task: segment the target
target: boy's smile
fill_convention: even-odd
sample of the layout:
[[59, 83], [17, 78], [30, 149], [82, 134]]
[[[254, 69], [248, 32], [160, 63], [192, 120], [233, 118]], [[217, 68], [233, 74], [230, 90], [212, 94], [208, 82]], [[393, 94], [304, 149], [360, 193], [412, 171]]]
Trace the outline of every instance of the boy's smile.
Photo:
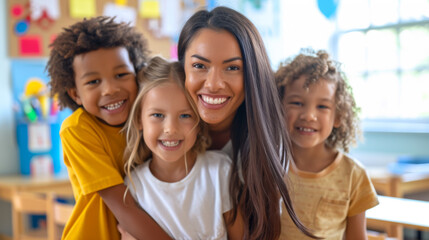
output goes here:
[[115, 47], [117, 48], [101, 49], [78, 55], [74, 58], [73, 67], [75, 74], [75, 80], [76, 88], [68, 90], [68, 94], [77, 104], [82, 106], [88, 112], [107, 124], [114, 126], [122, 125], [127, 120], [129, 112], [137, 94], [138, 89], [133, 66], [129, 58], [128, 51], [122, 47]]

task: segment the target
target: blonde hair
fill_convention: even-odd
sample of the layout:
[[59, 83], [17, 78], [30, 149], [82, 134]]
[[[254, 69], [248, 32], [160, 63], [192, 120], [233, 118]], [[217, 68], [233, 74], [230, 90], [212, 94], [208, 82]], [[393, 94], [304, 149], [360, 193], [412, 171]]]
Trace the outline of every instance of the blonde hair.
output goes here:
[[326, 139], [325, 144], [331, 148], [340, 148], [348, 153], [349, 146], [355, 144], [357, 139], [361, 136], [358, 114], [360, 109], [356, 104], [353, 96], [352, 89], [346, 79], [345, 74], [341, 71], [339, 63], [334, 61], [329, 58], [329, 54], [325, 51], [321, 50], [316, 53], [313, 49], [303, 49], [300, 54], [293, 59], [286, 60], [284, 63], [280, 64], [279, 68], [275, 74], [276, 82], [278, 87], [280, 98], [283, 99], [286, 88], [291, 84], [302, 76], [306, 76], [306, 81], [304, 84], [304, 88], [323, 79], [332, 82], [336, 84], [335, 100], [336, 106], [336, 117], [340, 119], [340, 126], [333, 129], [329, 137]]
[[197, 153], [204, 152], [206, 148], [210, 145], [210, 139], [208, 136], [208, 128], [204, 122], [200, 120], [197, 108], [189, 94], [186, 90], [184, 84], [185, 77], [184, 70], [178, 62], [170, 62], [160, 57], [154, 57], [149, 62], [147, 66], [138, 73], [138, 80], [139, 78], [141, 88], [132, 107], [128, 120], [123, 130], [126, 134], [127, 145], [124, 153], [125, 165], [124, 164], [125, 172], [131, 179], [131, 170], [151, 157], [151, 152], [145, 143], [143, 137], [143, 130], [140, 130], [141, 122], [141, 112], [144, 96], [152, 89], [166, 83], [176, 83], [184, 92], [185, 96], [189, 103], [193, 112], [198, 119], [195, 127], [199, 128], [197, 138], [194, 145], [191, 150]]

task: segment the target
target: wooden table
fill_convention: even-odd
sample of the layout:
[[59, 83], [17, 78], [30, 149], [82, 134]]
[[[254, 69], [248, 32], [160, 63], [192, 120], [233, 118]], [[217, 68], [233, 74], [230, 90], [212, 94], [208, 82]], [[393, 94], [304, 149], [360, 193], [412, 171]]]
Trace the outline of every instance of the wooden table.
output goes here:
[[370, 168], [366, 168], [370, 176], [372, 182], [376, 190], [380, 193], [386, 196], [398, 197], [402, 197], [406, 194], [427, 191], [429, 190], [429, 173], [407, 173], [399, 175], [392, 174], [385, 167], [381, 168]]
[[400, 198], [391, 197], [385, 196], [378, 196], [380, 204], [373, 208], [366, 211], [367, 224], [375, 223], [373, 224], [384, 224], [386, 225], [391, 224], [400, 225], [400, 226], [418, 230], [429, 231], [429, 201], [424, 201]]
[[[0, 176], [0, 199], [10, 202], [12, 196], [14, 192], [19, 191], [35, 192], [46, 193], [52, 192], [64, 196], [73, 196], [72, 188], [67, 175], [56, 176], [50, 177], [34, 177], [19, 175], [7, 175], [3, 176]], [[10, 239], [10, 238], [0, 233], [0, 239]], [[12, 210], [13, 212], [13, 205]], [[12, 217], [9, 218], [12, 219]]]
[[[386, 196], [402, 198], [406, 194], [429, 191], [429, 173], [408, 173], [397, 175], [390, 173], [387, 168], [383, 167], [379, 168], [368, 167], [367, 170], [370, 176], [372, 182], [377, 192]], [[402, 240], [403, 234], [403, 225], [399, 224], [389, 224], [385, 222], [381, 224], [377, 221], [369, 221], [367, 225], [371, 228], [383, 230], [387, 233], [389, 237], [394, 237]]]

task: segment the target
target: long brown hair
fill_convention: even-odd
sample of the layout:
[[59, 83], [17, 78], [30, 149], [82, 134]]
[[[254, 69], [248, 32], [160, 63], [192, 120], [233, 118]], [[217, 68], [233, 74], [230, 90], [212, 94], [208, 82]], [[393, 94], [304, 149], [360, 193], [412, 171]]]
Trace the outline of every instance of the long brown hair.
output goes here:
[[178, 45], [178, 57], [183, 67], [184, 65], [186, 50], [196, 34], [202, 29], [225, 30], [234, 35], [240, 47], [244, 64], [244, 84], [245, 100], [238, 109], [231, 127], [231, 137], [233, 148], [233, 169], [230, 184], [230, 192], [233, 200], [234, 214], [234, 220], [237, 213], [237, 208], [240, 208], [246, 226], [244, 234], [245, 239], [277, 239], [281, 231], [280, 205], [279, 201], [281, 196], [288, 212], [295, 224], [307, 235], [312, 236], [298, 219], [293, 209], [288, 189], [284, 180], [288, 162], [291, 158], [289, 137], [285, 129], [283, 118], [283, 112], [280, 100], [278, 96], [273, 74], [263, 42], [256, 28], [246, 17], [234, 10], [224, 7], [217, 7], [211, 11], [201, 10], [195, 13], [185, 24], [180, 35]]

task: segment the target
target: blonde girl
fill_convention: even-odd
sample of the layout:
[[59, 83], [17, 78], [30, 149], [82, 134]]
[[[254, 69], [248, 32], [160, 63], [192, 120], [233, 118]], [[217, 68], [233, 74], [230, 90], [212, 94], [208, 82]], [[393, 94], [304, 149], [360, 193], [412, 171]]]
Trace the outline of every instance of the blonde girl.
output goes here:
[[242, 238], [241, 234], [242, 228], [238, 221], [226, 225], [232, 205], [228, 190], [231, 167], [231, 160], [227, 155], [219, 151], [204, 151], [210, 143], [205, 125], [200, 119], [195, 105], [184, 87], [184, 71], [178, 62], [170, 63], [160, 57], [154, 57], [139, 74], [141, 89], [132, 108], [125, 130], [127, 137], [127, 148], [125, 154], [126, 163], [125, 168], [127, 176], [125, 180], [133, 197], [146, 212], [174, 239], [229, 239]]

